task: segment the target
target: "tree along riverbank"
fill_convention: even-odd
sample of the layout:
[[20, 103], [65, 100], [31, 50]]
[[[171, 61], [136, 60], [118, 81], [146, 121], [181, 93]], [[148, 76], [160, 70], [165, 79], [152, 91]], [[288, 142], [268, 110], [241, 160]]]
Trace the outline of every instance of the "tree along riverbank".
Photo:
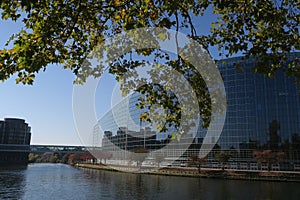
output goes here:
[[[187, 177], [215, 178], [222, 179], [250, 180], [255, 181], [279, 181], [296, 182], [300, 182], [300, 172], [273, 171], [243, 170], [229, 170], [201, 168], [201, 172], [199, 173], [197, 168], [183, 167], [164, 167], [155, 169], [143, 167], [138, 173], [148, 174], [153, 175], [178, 176]], [[111, 166], [95, 164], [77, 164], [74, 166], [81, 168], [86, 168], [100, 170], [116, 171], [120, 172], [129, 173], [137, 173], [137, 167], [117, 166]]]
[[89, 162], [94, 159], [94, 158], [90, 152], [86, 151], [79, 151], [81, 152], [71, 153], [63, 153], [55, 152], [35, 153], [30, 153], [28, 157], [28, 162], [31, 163], [60, 163], [74, 165], [75, 163], [88, 162]]

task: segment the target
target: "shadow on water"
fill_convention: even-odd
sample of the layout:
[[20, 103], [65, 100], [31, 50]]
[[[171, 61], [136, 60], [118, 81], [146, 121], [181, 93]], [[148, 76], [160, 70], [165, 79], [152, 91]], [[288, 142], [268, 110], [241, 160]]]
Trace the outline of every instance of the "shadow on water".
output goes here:
[[27, 170], [27, 166], [25, 165], [20, 165], [22, 166], [16, 165], [1, 165], [0, 168], [0, 199], [21, 199], [22, 196], [24, 192], [25, 180], [25, 171]]
[[19, 170], [25, 170], [29, 167], [26, 165], [11, 165], [1, 164], [0, 167], [0, 171], [4, 171]]

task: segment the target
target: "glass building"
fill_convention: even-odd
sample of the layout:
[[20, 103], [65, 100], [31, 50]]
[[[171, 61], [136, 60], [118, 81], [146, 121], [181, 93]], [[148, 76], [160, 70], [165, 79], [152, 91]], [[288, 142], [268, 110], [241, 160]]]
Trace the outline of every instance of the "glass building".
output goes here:
[[[299, 88], [294, 82], [295, 78], [288, 78], [282, 70], [277, 71], [274, 78], [269, 78], [252, 72], [256, 60], [252, 58], [238, 57], [234, 58], [221, 60], [216, 63], [223, 78], [226, 92], [227, 106], [226, 119], [222, 133], [213, 150], [209, 153], [207, 158], [206, 167], [220, 167], [215, 157], [216, 153], [227, 152], [232, 156], [225, 167], [236, 169], [249, 169], [257, 170], [266, 168], [265, 163], [258, 163], [253, 152], [256, 151], [271, 150], [273, 152], [281, 152], [285, 155], [282, 159], [272, 163], [272, 170], [300, 170], [300, 103]], [[111, 109], [104, 117], [99, 120], [100, 134], [102, 134], [102, 146], [103, 150], [113, 152], [116, 159], [128, 159], [128, 153], [134, 149], [141, 147], [145, 148], [149, 150], [149, 159], [153, 159], [155, 153], [160, 151], [164, 153], [166, 161], [175, 164], [186, 162], [190, 155], [199, 153], [202, 142], [205, 136], [206, 130], [200, 127], [198, 130], [186, 135], [178, 141], [171, 138], [172, 129], [165, 133], [156, 133], [150, 125], [140, 120], [140, 114], [145, 111], [137, 109], [135, 105], [140, 94], [134, 93]], [[300, 58], [300, 53], [292, 53], [283, 67], [296, 58]], [[243, 62], [244, 70], [237, 70], [234, 64]]]
[[[227, 108], [226, 119], [222, 133], [218, 142], [218, 148], [236, 152], [234, 159], [239, 163], [242, 163], [245, 168], [251, 168], [251, 164], [256, 168], [255, 164], [250, 163], [255, 160], [253, 155], [253, 151], [258, 150], [271, 150], [274, 152], [285, 152], [285, 157], [281, 162], [281, 169], [293, 169], [295, 165], [297, 167], [300, 160], [299, 148], [300, 140], [300, 103], [299, 88], [295, 83], [295, 78], [288, 78], [282, 70], [277, 72], [274, 78], [267, 78], [262, 75], [253, 73], [252, 69], [255, 63], [255, 59], [247, 59], [243, 60], [239, 57], [225, 60], [218, 62], [218, 67], [224, 79], [227, 102]], [[289, 54], [289, 60], [284, 64], [285, 66], [294, 59], [300, 57], [299, 53]], [[234, 63], [242, 62], [244, 66], [244, 70], [236, 70]]]

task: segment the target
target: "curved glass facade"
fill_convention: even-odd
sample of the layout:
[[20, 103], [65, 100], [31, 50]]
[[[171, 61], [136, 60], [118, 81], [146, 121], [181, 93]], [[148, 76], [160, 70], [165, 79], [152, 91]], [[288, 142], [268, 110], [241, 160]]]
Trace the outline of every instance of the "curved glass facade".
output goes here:
[[[277, 163], [273, 163], [273, 170], [300, 170], [300, 101], [299, 88], [294, 82], [294, 78], [288, 78], [284, 72], [280, 71], [276, 72], [275, 78], [267, 78], [262, 75], [253, 73], [252, 70], [255, 63], [255, 59], [246, 59], [239, 57], [217, 61], [217, 65], [223, 78], [226, 91], [227, 105], [226, 119], [222, 133], [213, 150], [208, 154], [206, 165], [208, 167], [219, 167], [214, 154], [225, 151], [230, 153], [231, 157], [227, 165], [228, 168], [253, 169], [264, 169], [264, 164], [258, 164], [255, 159], [253, 152], [256, 151], [271, 150], [273, 152], [284, 152], [284, 158]], [[150, 126], [139, 119], [140, 114], [145, 111], [136, 109], [135, 103], [140, 95], [135, 94], [118, 104], [103, 117], [98, 121], [101, 128], [102, 140], [102, 148], [107, 151], [118, 152], [122, 154], [139, 147], [143, 147], [150, 150], [149, 158], [154, 153], [160, 149], [165, 149], [165, 160], [178, 160], [178, 155], [181, 155], [181, 161], [187, 160], [188, 156], [199, 152], [206, 130], [201, 128], [197, 131], [182, 138], [177, 142], [171, 139], [171, 131], [168, 133], [160, 133], [156, 134]], [[289, 60], [285, 65], [296, 58], [300, 58], [300, 53], [289, 54]], [[244, 70], [236, 70], [235, 63], [243, 62]], [[189, 149], [185, 148], [188, 143]]]
[[[255, 63], [255, 59], [242, 60], [239, 57], [225, 60], [219, 62], [218, 67], [224, 79], [227, 101], [227, 113], [224, 128], [218, 143], [221, 149], [229, 149], [237, 152], [236, 160], [240, 162], [253, 161], [253, 150], [271, 150], [275, 152], [281, 151], [285, 153], [285, 160], [292, 164], [300, 161], [299, 147], [300, 121], [300, 99], [298, 86], [294, 83], [295, 79], [286, 77], [286, 74], [282, 71], [277, 71], [274, 78], [267, 78], [262, 75], [253, 73], [252, 70]], [[243, 62], [244, 70], [236, 70], [234, 63]], [[284, 65], [297, 57], [299, 58], [300, 54], [289, 54], [289, 60]], [[287, 168], [291, 168], [291, 166], [284, 166]]]

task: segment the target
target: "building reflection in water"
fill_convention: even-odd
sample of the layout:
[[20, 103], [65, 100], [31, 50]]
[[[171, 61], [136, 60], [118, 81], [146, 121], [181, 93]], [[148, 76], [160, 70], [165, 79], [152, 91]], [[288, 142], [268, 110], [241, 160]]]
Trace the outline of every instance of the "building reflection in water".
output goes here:
[[0, 199], [21, 199], [24, 193], [24, 190], [26, 182], [26, 174], [27, 166], [12, 166], [6, 165], [8, 166], [0, 166]]

